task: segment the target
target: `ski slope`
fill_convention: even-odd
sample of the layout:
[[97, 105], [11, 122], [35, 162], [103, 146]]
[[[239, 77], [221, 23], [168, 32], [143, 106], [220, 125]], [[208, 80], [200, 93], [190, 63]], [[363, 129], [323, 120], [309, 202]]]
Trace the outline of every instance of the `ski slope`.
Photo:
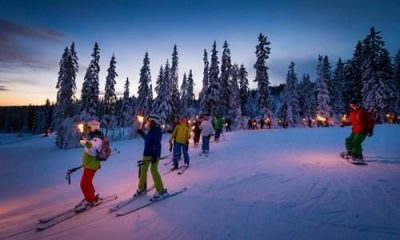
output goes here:
[[[182, 176], [174, 172], [163, 177], [164, 184], [171, 192], [187, 186], [187, 191], [136, 212], [121, 217], [109, 212], [109, 208], [134, 194], [138, 182], [136, 161], [141, 159], [144, 141], [140, 138], [112, 143], [121, 153], [112, 156], [97, 173], [94, 182], [97, 192], [104, 196], [117, 192], [119, 199], [106, 203], [42, 232], [36, 232], [37, 219], [73, 206], [82, 199], [79, 184], [81, 171], [73, 173], [70, 186], [65, 179], [66, 170], [80, 165], [81, 149], [59, 150], [54, 144], [54, 137], [46, 138], [38, 136], [30, 137], [23, 141], [0, 145], [0, 239], [148, 239], [291, 239], [350, 239], [355, 240], [400, 239], [400, 125], [377, 125], [373, 137], [364, 141], [364, 153], [368, 166], [353, 165], [338, 157], [343, 150], [344, 140], [350, 132], [350, 128], [302, 128], [238, 131], [225, 133], [219, 143], [211, 143], [209, 157], [199, 156], [200, 149], [190, 145], [190, 167]], [[163, 135], [163, 155], [168, 155], [168, 135]], [[145, 203], [148, 199], [144, 198], [131, 203], [130, 207]], [[161, 163], [159, 167], [161, 173], [167, 172], [170, 167]], [[149, 173], [149, 184], [153, 183]]]

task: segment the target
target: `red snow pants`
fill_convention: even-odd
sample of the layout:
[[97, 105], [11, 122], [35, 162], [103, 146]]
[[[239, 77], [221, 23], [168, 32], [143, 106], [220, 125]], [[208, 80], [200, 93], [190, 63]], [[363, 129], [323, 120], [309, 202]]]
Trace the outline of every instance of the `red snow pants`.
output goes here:
[[84, 167], [83, 170], [83, 172], [80, 184], [81, 189], [84, 196], [84, 199], [89, 202], [91, 202], [95, 201], [96, 197], [95, 196], [95, 190], [92, 182], [96, 172], [96, 170], [89, 169]]

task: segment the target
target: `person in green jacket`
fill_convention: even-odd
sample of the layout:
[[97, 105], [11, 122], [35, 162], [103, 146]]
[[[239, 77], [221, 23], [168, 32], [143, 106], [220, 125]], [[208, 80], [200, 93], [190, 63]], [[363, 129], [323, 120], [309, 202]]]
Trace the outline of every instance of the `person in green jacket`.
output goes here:
[[95, 194], [95, 189], [93, 185], [93, 181], [96, 171], [101, 168], [100, 162], [97, 156], [97, 152], [101, 150], [102, 144], [102, 140], [103, 134], [100, 130], [100, 122], [96, 120], [90, 120], [85, 126], [85, 130], [87, 137], [81, 137], [80, 143], [84, 148], [82, 156], [82, 160], [83, 172], [81, 180], [80, 185], [84, 198], [79, 204], [75, 206], [75, 211], [79, 212], [84, 210], [89, 207], [93, 205], [99, 200], [99, 196]]
[[220, 135], [222, 132], [223, 122], [223, 118], [222, 120], [221, 116], [217, 115], [216, 116], [214, 120], [213, 125], [215, 130], [215, 134], [214, 138], [216, 142], [218, 142], [220, 137]]
[[188, 147], [190, 136], [190, 132], [188, 124], [188, 119], [187, 117], [183, 117], [180, 122], [174, 129], [172, 133], [169, 141], [171, 145], [173, 142], [173, 166], [170, 170], [174, 170], [178, 169], [178, 161], [180, 157], [181, 153], [183, 153], [184, 161], [184, 166], [187, 167], [189, 166], [189, 160]]

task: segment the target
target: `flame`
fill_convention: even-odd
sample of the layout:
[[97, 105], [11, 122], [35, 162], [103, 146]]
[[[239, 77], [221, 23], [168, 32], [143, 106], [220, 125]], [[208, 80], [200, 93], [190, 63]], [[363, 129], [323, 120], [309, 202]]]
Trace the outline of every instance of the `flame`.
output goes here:
[[137, 118], [140, 123], [143, 123], [144, 119], [144, 116], [138, 115]]
[[85, 124], [81, 123], [77, 125], [78, 129], [80, 133], [83, 133], [84, 129], [84, 125]]
[[317, 120], [322, 121], [326, 121], [326, 118], [323, 117], [319, 115], [317, 115]]

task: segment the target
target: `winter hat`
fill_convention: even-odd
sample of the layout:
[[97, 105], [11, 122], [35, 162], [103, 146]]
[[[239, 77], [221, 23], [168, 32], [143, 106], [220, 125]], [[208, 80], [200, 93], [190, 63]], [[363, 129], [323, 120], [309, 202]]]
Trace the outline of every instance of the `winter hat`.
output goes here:
[[89, 127], [93, 130], [99, 130], [100, 128], [100, 122], [96, 120], [92, 120], [88, 122], [87, 125]]
[[148, 118], [150, 120], [148, 121], [153, 121], [158, 124], [162, 123], [161, 122], [161, 120], [159, 116], [155, 114], [150, 114]]
[[352, 99], [350, 102], [351, 105], [355, 105], [359, 106], [360, 105], [360, 101], [357, 99]]

